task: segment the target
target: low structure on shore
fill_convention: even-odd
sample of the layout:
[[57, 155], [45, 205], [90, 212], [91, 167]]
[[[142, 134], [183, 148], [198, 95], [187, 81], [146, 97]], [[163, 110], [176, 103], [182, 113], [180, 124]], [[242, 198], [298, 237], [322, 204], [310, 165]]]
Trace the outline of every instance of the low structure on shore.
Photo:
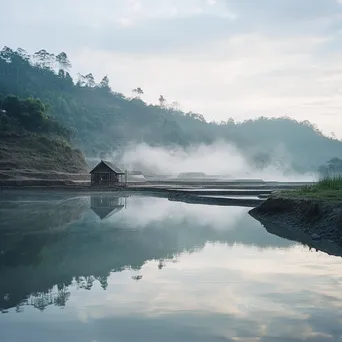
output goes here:
[[101, 160], [99, 164], [92, 170], [90, 171], [91, 177], [91, 186], [125, 186], [127, 183], [127, 177], [124, 171], [123, 171], [118, 167], [108, 161]]

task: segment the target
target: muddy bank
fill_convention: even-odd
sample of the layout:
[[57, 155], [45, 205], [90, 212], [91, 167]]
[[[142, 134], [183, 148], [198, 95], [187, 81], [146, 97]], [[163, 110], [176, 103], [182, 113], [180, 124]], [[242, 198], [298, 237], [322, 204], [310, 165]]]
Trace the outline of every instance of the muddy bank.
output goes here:
[[251, 216], [263, 223], [267, 222], [271, 224], [276, 225], [293, 232], [302, 233], [310, 237], [311, 241], [325, 241], [342, 247], [342, 203], [315, 200], [311, 199], [298, 199], [276, 196], [271, 197], [249, 212]]
[[176, 194], [173, 192], [169, 194], [168, 199], [169, 201], [173, 201], [182, 202], [190, 204], [200, 204], [220, 206], [230, 206], [249, 207], [251, 208], [257, 206], [264, 201], [260, 199], [248, 199], [240, 198], [242, 199], [234, 198], [225, 198], [209, 197], [211, 196], [206, 197], [202, 196], [185, 194], [181, 193], [180, 194]]
[[235, 196], [259, 196], [263, 199], [267, 198], [272, 192], [295, 188], [300, 186], [296, 183], [278, 184], [280, 185], [265, 183], [265, 186], [254, 186], [239, 185], [227, 182], [220, 185], [222, 186], [215, 186], [215, 183], [207, 184], [196, 183], [196, 185], [189, 186], [181, 183], [165, 184], [162, 182], [154, 184], [134, 182], [130, 182], [125, 186], [114, 186], [110, 187], [104, 186], [90, 186], [89, 181], [77, 180], [36, 180], [32, 179], [28, 180], [4, 181], [0, 180], [0, 190], [18, 190], [67, 191], [76, 192], [74, 191], [85, 192], [111, 192], [120, 190], [124, 191], [144, 193], [159, 193], [172, 192], [176, 194], [190, 195], [196, 195]]
[[56, 187], [60, 187], [60, 188], [64, 187], [65, 189], [72, 188], [80, 187], [80, 186], [89, 188], [90, 186], [87, 181], [83, 181], [82, 179], [73, 180], [73, 179], [62, 178], [60, 179], [56, 179], [52, 180], [48, 179], [24, 179], [8, 180], [4, 180], [0, 179], [0, 189], [19, 189], [42, 188], [50, 188], [52, 189]]
[[67, 142], [59, 137], [52, 135], [29, 134], [24, 133], [19, 136], [2, 136], [0, 142], [0, 182], [23, 182], [18, 185], [25, 185], [24, 181], [37, 180], [43, 182], [48, 180], [54, 182], [55, 180], [59, 181], [66, 180], [85, 179], [85, 174], [89, 179], [89, 176], [86, 162], [82, 153], [78, 150], [73, 149]]
[[172, 193], [186, 195], [201, 195], [208, 196], [212, 195], [217, 196], [269, 196], [274, 190], [269, 189], [267, 190], [262, 189], [258, 190], [254, 189], [237, 189], [227, 190], [229, 189], [223, 190], [213, 190], [199, 189], [193, 188], [195, 189], [169, 189], [169, 191], [172, 195]]

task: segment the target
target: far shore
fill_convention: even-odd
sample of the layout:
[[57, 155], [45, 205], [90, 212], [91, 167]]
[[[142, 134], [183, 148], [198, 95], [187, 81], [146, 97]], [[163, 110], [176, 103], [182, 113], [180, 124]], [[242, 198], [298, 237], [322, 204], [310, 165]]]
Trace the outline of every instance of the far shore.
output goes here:
[[[179, 200], [195, 203], [203, 202], [202, 203], [222, 205], [230, 205], [240, 199], [238, 203], [247, 204], [251, 207], [257, 206], [275, 191], [295, 189], [304, 183], [292, 182], [262, 182], [240, 181], [205, 181], [163, 181], [159, 180], [146, 182], [131, 182], [126, 185], [113, 187], [103, 186], [92, 186], [88, 183], [80, 182], [67, 182], [63, 181], [59, 182], [27, 180], [22, 184], [7, 184], [3, 182], [0, 188], [0, 197], [2, 192], [7, 191], [45, 192], [46, 193], [56, 192], [75, 193], [102, 193], [121, 192], [158, 195], [164, 197], [168, 197], [173, 201], [176, 197]], [[244, 198], [245, 201], [242, 203], [241, 195], [249, 198]], [[229, 199], [229, 196], [235, 197]]]
[[153, 196], [167, 198], [171, 201], [175, 201], [193, 204], [199, 204], [223, 206], [240, 206], [252, 208], [260, 204], [275, 191], [292, 189], [302, 185], [302, 183], [292, 183], [253, 181], [249, 180], [225, 181], [165, 181], [158, 180], [146, 182], [134, 183], [130, 182], [125, 186], [110, 187], [104, 186], [91, 186], [82, 182], [74, 182], [66, 184], [65, 182], [43, 182], [30, 180], [25, 182], [25, 185], [13, 184], [15, 185], [2, 185], [0, 188], [0, 194], [9, 192], [16, 193], [21, 192], [32, 193], [66, 193], [75, 195], [86, 194], [97, 194], [101, 195], [110, 194], [122, 196], [138, 195]]
[[125, 185], [112, 187], [104, 186], [91, 186], [89, 181], [80, 180], [79, 181], [35, 179], [20, 179], [18, 180], [0, 180], [0, 189], [30, 189], [34, 188], [49, 189], [55, 189], [89, 191], [114, 191], [118, 189], [129, 189], [136, 188], [140, 189], [147, 188], [172, 188], [176, 189], [180, 188], [187, 189], [195, 188], [210, 189], [244, 189], [248, 190], [252, 189], [263, 190], [279, 190], [294, 189], [303, 186], [307, 186], [313, 184], [313, 182], [289, 182], [273, 181], [251, 180], [247, 179], [241, 180], [178, 180], [152, 179], [142, 182], [129, 182]]

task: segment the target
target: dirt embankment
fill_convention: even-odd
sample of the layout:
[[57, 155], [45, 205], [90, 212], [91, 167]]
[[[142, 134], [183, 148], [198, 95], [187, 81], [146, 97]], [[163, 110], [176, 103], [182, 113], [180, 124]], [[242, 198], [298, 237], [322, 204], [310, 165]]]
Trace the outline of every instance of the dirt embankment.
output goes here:
[[54, 182], [75, 181], [86, 180], [89, 176], [86, 162], [82, 153], [72, 148], [64, 141], [58, 138], [42, 136], [25, 136], [21, 137], [15, 137], [1, 138], [0, 147], [0, 184], [20, 185], [28, 181], [42, 181], [46, 183], [50, 181]]
[[314, 240], [329, 240], [342, 247], [342, 203], [325, 201], [310, 199], [298, 199], [286, 197], [281, 197], [281, 194], [270, 198], [249, 212], [249, 214], [260, 221], [269, 222], [281, 226], [286, 229], [307, 234]]

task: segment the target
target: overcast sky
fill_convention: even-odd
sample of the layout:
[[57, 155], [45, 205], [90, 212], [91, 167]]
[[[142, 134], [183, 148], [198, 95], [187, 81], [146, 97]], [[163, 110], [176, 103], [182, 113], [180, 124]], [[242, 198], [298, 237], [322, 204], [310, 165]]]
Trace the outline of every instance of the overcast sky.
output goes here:
[[107, 73], [113, 89], [130, 96], [132, 88], [140, 86], [145, 92], [143, 100], [156, 103], [161, 93], [169, 102], [178, 101], [183, 110], [200, 112], [209, 120], [221, 121], [232, 117], [238, 121], [259, 116], [289, 116], [299, 120], [308, 120], [316, 124], [326, 133], [334, 132], [342, 139], [342, 0], [96, 0], [9, 0], [1, 4], [0, 39], [2, 44], [13, 48], [22, 47], [31, 53], [43, 47], [52, 53], [64, 51], [68, 54], [73, 65], [73, 73], [93, 73], [98, 82]]

